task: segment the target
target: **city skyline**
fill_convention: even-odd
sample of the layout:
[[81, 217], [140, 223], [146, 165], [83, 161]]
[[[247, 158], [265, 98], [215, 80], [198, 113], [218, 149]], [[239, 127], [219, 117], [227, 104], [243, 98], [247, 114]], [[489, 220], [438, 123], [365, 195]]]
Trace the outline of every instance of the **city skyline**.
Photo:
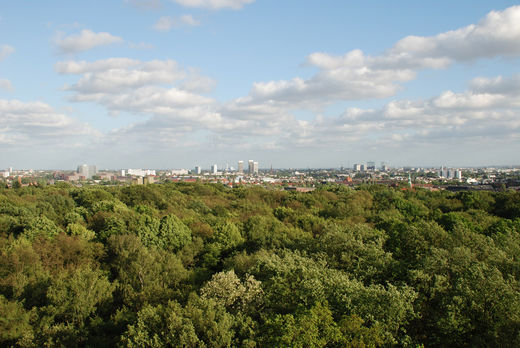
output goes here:
[[86, 3], [55, 0], [34, 3], [25, 0], [0, 4], [0, 167], [73, 170], [85, 162], [101, 168], [190, 168], [217, 164], [217, 169], [242, 161], [246, 173], [251, 157], [264, 168], [337, 168], [382, 161], [393, 166], [440, 167], [467, 167], [517, 165], [520, 142], [520, 7], [513, 1], [471, 1], [423, 3], [412, 1], [364, 3], [299, 1], [277, 2], [266, 0], [118, 0], [111, 2], [96, 0]]

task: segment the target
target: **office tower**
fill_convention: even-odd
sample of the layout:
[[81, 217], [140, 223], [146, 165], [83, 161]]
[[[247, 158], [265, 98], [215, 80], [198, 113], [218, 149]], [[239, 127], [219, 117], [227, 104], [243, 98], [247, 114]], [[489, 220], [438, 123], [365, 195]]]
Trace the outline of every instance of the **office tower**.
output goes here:
[[444, 166], [443, 165], [439, 171], [439, 177], [444, 178], [448, 178], [448, 169]]
[[353, 170], [356, 171], [361, 171], [361, 164], [354, 164], [353, 166]]
[[136, 176], [140, 176], [143, 177], [152, 175], [154, 176], [156, 175], [156, 171], [147, 169], [146, 170], [140, 169], [128, 169], [127, 172], [128, 175]]
[[254, 162], [253, 165], [253, 172], [254, 174], [258, 174], [259, 168], [258, 168], [259, 166], [258, 162]]
[[462, 178], [462, 174], [461, 170], [456, 170], [455, 173], [455, 178], [459, 180], [463, 179]]
[[366, 168], [365, 164], [361, 164], [360, 167], [360, 169], [363, 173], [366, 169]]
[[201, 173], [201, 167], [199, 166], [195, 166], [194, 172], [196, 173], [194, 174], [200, 175]]
[[217, 174], [218, 170], [217, 169], [217, 164], [213, 164], [211, 167], [211, 173], [213, 174]]
[[376, 167], [375, 162], [371, 161], [367, 162], [367, 170], [371, 171], [375, 171]]
[[90, 165], [84, 164], [77, 167], [77, 173], [81, 176], [85, 177], [85, 179], [90, 179], [95, 175], [97, 174], [97, 167], [94, 165]]
[[251, 176], [254, 172], [254, 162], [253, 160], [249, 160], [248, 163], [248, 172]]
[[237, 172], [239, 173], [243, 173], [244, 171], [244, 163], [241, 159], [239, 162], [238, 160], [238, 168]]

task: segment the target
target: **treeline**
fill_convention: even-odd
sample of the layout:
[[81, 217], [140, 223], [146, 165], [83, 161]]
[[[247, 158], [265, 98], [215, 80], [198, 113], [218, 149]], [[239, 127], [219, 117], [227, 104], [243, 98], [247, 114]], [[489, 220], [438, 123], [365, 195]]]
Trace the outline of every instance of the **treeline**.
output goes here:
[[0, 346], [41, 347], [116, 347], [281, 347], [478, 346], [520, 347], [520, 192], [449, 192], [407, 191], [379, 186], [365, 186], [354, 190], [339, 186], [324, 187], [311, 193], [272, 191], [259, 188], [228, 188], [220, 185], [186, 184], [163, 184], [146, 186], [76, 188], [65, 185], [0, 189]]

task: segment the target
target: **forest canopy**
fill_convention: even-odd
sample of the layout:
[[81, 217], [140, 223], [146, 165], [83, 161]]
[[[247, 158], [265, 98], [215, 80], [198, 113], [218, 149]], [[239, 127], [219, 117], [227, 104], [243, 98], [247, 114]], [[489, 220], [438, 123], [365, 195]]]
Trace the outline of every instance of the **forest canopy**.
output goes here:
[[269, 190], [257, 187], [231, 188], [216, 184], [168, 183], [144, 186], [95, 186], [79, 188], [65, 184], [0, 190], [0, 346], [31, 347], [53, 346], [76, 347], [107, 346], [136, 347], [284, 347], [483, 346], [520, 347], [520, 192], [459, 192], [408, 190], [369, 185], [354, 189], [341, 186], [325, 186], [309, 193]]

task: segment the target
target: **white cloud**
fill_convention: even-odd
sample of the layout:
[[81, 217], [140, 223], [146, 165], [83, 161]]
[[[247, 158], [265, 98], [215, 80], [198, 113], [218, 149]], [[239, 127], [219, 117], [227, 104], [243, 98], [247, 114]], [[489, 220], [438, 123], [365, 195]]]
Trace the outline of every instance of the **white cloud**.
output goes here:
[[245, 5], [253, 3], [256, 0], [170, 0], [180, 5], [187, 7], [206, 8], [215, 10], [227, 8], [236, 10], [241, 8]]
[[109, 58], [109, 59], [94, 61], [96, 62], [76, 61], [67, 61], [59, 62], [55, 64], [55, 69], [57, 73], [64, 74], [79, 74], [101, 72], [107, 71], [113, 69], [123, 69], [131, 67], [140, 65], [142, 63], [138, 60], [127, 58]]
[[100, 46], [104, 46], [116, 43], [122, 42], [123, 39], [106, 32], [102, 32], [96, 33], [90, 30], [85, 29], [78, 34], [73, 34], [65, 37], [61, 32], [55, 40], [55, 43], [60, 53], [71, 54], [86, 51]]
[[520, 94], [520, 73], [509, 78], [504, 78], [503, 76], [499, 76], [491, 79], [487, 78], [476, 78], [471, 81], [471, 85], [472, 89], [481, 93], [487, 93], [498, 94], [511, 95], [515, 96]]
[[173, 27], [179, 27], [184, 26], [191, 27], [198, 26], [202, 24], [191, 15], [183, 15], [179, 17], [164, 16], [160, 18], [154, 26], [154, 29], [160, 31], [169, 31]]
[[142, 61], [124, 58], [112, 58], [93, 62], [77, 61], [58, 62], [55, 66], [55, 71], [64, 74], [75, 74], [80, 75], [78, 82], [63, 89], [76, 92], [70, 99], [77, 102], [95, 102], [105, 106], [112, 112], [124, 111], [139, 114], [174, 114], [179, 115], [181, 110], [216, 103], [213, 99], [202, 96], [194, 92], [207, 92], [214, 87], [215, 81], [202, 75], [193, 69], [184, 70], [179, 67], [178, 63], [172, 60], [164, 60]]
[[186, 78], [183, 82], [180, 87], [185, 90], [192, 92], [199, 93], [208, 93], [212, 91], [215, 87], [217, 83], [217, 81], [207, 76], [202, 75], [197, 69], [190, 68], [188, 70], [188, 74]]
[[457, 30], [450, 31], [429, 37], [409, 36], [396, 43], [393, 48], [386, 53], [382, 62], [412, 66], [437, 68], [439, 60], [447, 62], [456, 61], [463, 62], [483, 58], [490, 58], [498, 56], [507, 56], [518, 57], [520, 53], [520, 6], [514, 6], [502, 11], [492, 11], [476, 24], [473, 24]]
[[383, 98], [395, 95], [401, 87], [401, 83], [415, 79], [417, 70], [424, 69], [444, 69], [454, 62], [467, 62], [485, 58], [501, 57], [520, 57], [520, 6], [515, 6], [502, 11], [493, 11], [476, 24], [428, 37], [409, 36], [399, 41], [390, 49], [378, 56], [365, 55], [361, 50], [353, 50], [340, 57], [320, 52], [310, 54], [307, 58], [307, 63], [319, 69], [315, 75], [308, 79], [295, 78], [291, 80], [272, 81], [255, 83], [250, 91], [249, 98], [251, 103], [261, 103], [268, 100], [290, 108], [314, 108], [337, 101]]
[[498, 141], [519, 147], [520, 125], [520, 74], [509, 78], [500, 77], [488, 79], [480, 78], [473, 81], [469, 90], [461, 93], [446, 91], [437, 96], [424, 100], [394, 100], [378, 110], [370, 109], [350, 108], [338, 117], [325, 117], [318, 115], [312, 120], [299, 120], [277, 103], [254, 104], [240, 100], [227, 104], [221, 108], [222, 120], [231, 119], [239, 121], [241, 125], [229, 131], [225, 129], [212, 129], [222, 137], [234, 137], [237, 132], [243, 135], [237, 139], [259, 144], [266, 135], [275, 134], [274, 144], [277, 148], [286, 149], [331, 150], [344, 148], [359, 149], [377, 149], [384, 152], [388, 148], [416, 148], [425, 144], [436, 147], [448, 141], [468, 150], [483, 143], [494, 144]]
[[[181, 70], [176, 62], [172, 60], [161, 61], [157, 60], [144, 62], [121, 59], [115, 59], [113, 60], [106, 60], [84, 65], [80, 62], [77, 67], [73, 62], [69, 64], [65, 63], [57, 66], [57, 71], [82, 71], [83, 75], [75, 85], [68, 87], [68, 89], [87, 94], [106, 93], [111, 94], [123, 92], [125, 90], [138, 88], [149, 85], [162, 84], [170, 84], [185, 77], [185, 72]], [[121, 62], [120, 66], [117, 62]]]
[[40, 144], [50, 143], [55, 144], [58, 138], [64, 147], [66, 140], [75, 141], [81, 137], [94, 138], [99, 138], [102, 134], [95, 130], [88, 125], [80, 122], [70, 117], [56, 111], [50, 105], [40, 102], [24, 102], [17, 100], [6, 100], [0, 99], [0, 113], [2, 116], [0, 119], [0, 147], [15, 145], [18, 147], [28, 147]]
[[[520, 133], [520, 76], [474, 79], [466, 92], [446, 91], [426, 100], [395, 100], [376, 110], [352, 108], [337, 117], [317, 115], [314, 119], [299, 119], [292, 110], [317, 110], [336, 101], [383, 98], [396, 94], [402, 83], [414, 79], [418, 70], [447, 68], [452, 63], [499, 56], [520, 56], [516, 17], [520, 11], [520, 7], [514, 7], [501, 12], [492, 12], [476, 25], [428, 37], [407, 37], [379, 56], [370, 56], [357, 49], [336, 57], [325, 53], [314, 53], [307, 57], [307, 63], [319, 70], [308, 79], [299, 78], [255, 83], [247, 96], [223, 103], [201, 95], [214, 87], [214, 80], [200, 75], [197, 70], [180, 68], [174, 61], [158, 61], [146, 62], [124, 58], [114, 58], [92, 62], [71, 61], [56, 63], [56, 72], [79, 75], [77, 83], [65, 88], [73, 93], [71, 100], [98, 103], [112, 112], [122, 111], [149, 116], [142, 121], [113, 131], [108, 137], [114, 141], [125, 139], [180, 147], [187, 143], [199, 148], [300, 149], [304, 151], [335, 151], [346, 148], [357, 149], [419, 148], [420, 144], [435, 145], [449, 141], [469, 150], [485, 142], [493, 144], [497, 141], [510, 144], [518, 150]], [[479, 47], [479, 40], [490, 49], [496, 49], [492, 54]]]
[[8, 45], [2, 45], [0, 48], [0, 61], [4, 60], [5, 58], [14, 52], [14, 48]]

